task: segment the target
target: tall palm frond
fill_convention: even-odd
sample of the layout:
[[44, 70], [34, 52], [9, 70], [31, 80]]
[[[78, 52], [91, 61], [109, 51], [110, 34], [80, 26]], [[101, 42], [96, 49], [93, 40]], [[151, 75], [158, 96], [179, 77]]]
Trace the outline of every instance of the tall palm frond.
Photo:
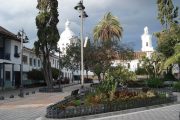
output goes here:
[[122, 35], [123, 29], [119, 22], [117, 17], [113, 16], [110, 12], [108, 13], [104, 16], [104, 17], [95, 27], [93, 31], [94, 33], [94, 40], [101, 40], [105, 41], [119, 39], [123, 36]]

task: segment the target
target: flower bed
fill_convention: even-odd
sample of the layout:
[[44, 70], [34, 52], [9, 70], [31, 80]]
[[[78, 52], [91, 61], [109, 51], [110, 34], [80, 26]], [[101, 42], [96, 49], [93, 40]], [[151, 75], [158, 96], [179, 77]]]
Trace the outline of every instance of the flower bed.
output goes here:
[[[93, 103], [89, 102], [90, 104], [85, 104], [86, 100], [86, 94], [85, 96], [79, 95], [75, 97], [72, 96], [57, 103], [48, 107], [47, 110], [46, 117], [51, 118], [67, 118], [80, 116], [96, 114], [122, 110], [134, 108], [149, 106], [163, 104], [173, 102], [177, 100], [177, 97], [172, 95], [170, 92], [161, 91], [157, 91], [158, 95], [159, 96], [155, 96], [151, 93], [146, 92], [150, 97], [145, 97], [139, 96], [141, 97], [136, 97], [137, 93], [135, 90], [131, 90], [126, 93], [121, 93], [123, 91], [116, 92], [116, 94], [120, 93], [119, 94], [123, 99], [118, 99], [116, 98], [112, 101], [106, 101], [94, 102], [97, 104], [92, 104]], [[128, 96], [132, 96], [131, 97], [127, 97], [127, 95], [128, 93]]]

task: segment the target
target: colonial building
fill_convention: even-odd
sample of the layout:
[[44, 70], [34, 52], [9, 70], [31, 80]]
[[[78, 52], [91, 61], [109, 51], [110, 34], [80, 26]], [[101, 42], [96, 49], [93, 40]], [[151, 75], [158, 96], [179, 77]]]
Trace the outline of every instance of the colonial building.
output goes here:
[[21, 59], [19, 54], [20, 52], [20, 46], [21, 42], [20, 39], [17, 38], [16, 35], [10, 32], [2, 27], [0, 27], [0, 85], [1, 87], [8, 86], [15, 86], [16, 84], [20, 84], [20, 67]]
[[149, 57], [147, 58], [151, 58], [151, 56], [154, 51], [152, 44], [152, 37], [149, 33], [147, 25], [144, 29], [144, 33], [141, 36], [142, 46], [141, 51], [138, 51], [134, 52], [133, 57], [133, 59], [131, 60], [123, 60], [122, 56], [120, 55], [116, 58], [118, 59], [113, 61], [113, 66], [116, 66], [120, 64], [124, 66], [130, 70], [131, 71], [135, 71], [140, 65], [140, 59], [144, 56]]
[[[4, 28], [0, 26], [0, 88], [12, 88], [19, 87], [21, 83], [20, 67], [21, 63], [21, 40], [17, 38], [17, 36]], [[42, 67], [42, 63], [39, 57], [36, 56], [34, 51], [31, 49], [24, 47], [23, 50], [23, 55], [22, 59], [23, 63], [23, 82], [26, 83], [27, 83], [28, 80], [27, 75], [28, 72], [33, 70], [34, 69], [41, 69]], [[50, 57], [51, 65], [53, 68], [59, 68], [59, 57], [55, 55], [51, 55]]]

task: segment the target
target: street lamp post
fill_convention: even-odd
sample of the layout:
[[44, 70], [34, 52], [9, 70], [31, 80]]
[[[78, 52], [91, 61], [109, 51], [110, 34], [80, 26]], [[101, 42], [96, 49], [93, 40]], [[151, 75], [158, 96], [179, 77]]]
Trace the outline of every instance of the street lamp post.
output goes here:
[[88, 17], [88, 16], [84, 10], [85, 8], [83, 4], [83, 0], [82, 0], [76, 5], [78, 6], [73, 7], [80, 12], [80, 16], [79, 16], [81, 19], [81, 84], [83, 87], [84, 83], [84, 70], [83, 55], [83, 19], [87, 17]]
[[19, 31], [17, 36], [21, 41], [21, 54], [20, 52], [21, 58], [20, 56], [21, 59], [20, 68], [20, 72], [21, 78], [20, 76], [21, 79], [20, 92], [19, 96], [22, 97], [24, 97], [23, 88], [23, 43], [28, 43], [29, 40], [27, 36], [26, 35], [26, 34], [23, 29]]

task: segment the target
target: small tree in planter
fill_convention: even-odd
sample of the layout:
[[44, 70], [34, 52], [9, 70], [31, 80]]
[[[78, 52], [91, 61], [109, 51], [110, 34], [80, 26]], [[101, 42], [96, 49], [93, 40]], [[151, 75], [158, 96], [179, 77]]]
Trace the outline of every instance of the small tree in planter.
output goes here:
[[101, 93], [106, 94], [109, 99], [109, 101], [112, 101], [114, 97], [114, 94], [116, 90], [117, 85], [117, 81], [114, 81], [116, 80], [112, 77], [114, 76], [112, 76], [108, 73], [105, 78], [105, 80], [101, 82], [101, 83], [96, 89], [97, 93]]
[[127, 81], [131, 80], [135, 80], [136, 78], [136, 76], [134, 72], [130, 71], [124, 67], [120, 65], [119, 66], [110, 68], [110, 73], [109, 74], [113, 76], [113, 77], [117, 82], [123, 84], [124, 86], [127, 82]]

